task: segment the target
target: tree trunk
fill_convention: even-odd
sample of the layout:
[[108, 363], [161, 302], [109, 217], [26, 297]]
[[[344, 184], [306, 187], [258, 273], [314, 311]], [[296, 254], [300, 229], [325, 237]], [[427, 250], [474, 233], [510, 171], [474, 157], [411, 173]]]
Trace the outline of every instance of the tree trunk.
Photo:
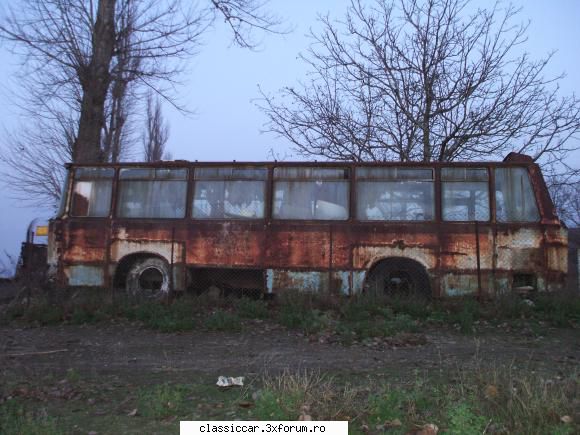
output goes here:
[[100, 145], [101, 131], [105, 122], [104, 107], [111, 79], [109, 70], [113, 55], [115, 40], [115, 31], [114, 24], [116, 0], [99, 0], [97, 15], [92, 37], [93, 52], [91, 60], [84, 73], [80, 74], [83, 93], [82, 99], [78, 133], [73, 155], [74, 161], [78, 163], [97, 163], [103, 160]]

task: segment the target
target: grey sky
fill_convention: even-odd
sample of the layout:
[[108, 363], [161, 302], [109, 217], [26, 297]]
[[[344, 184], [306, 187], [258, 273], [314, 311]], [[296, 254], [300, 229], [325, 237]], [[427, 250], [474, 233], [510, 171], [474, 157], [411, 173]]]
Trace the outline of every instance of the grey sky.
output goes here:
[[[294, 84], [305, 76], [305, 66], [297, 58], [298, 53], [305, 50], [309, 42], [305, 35], [310, 27], [317, 28], [316, 14], [330, 12], [331, 16], [341, 18], [348, 4], [349, 0], [271, 0], [271, 8], [293, 26], [293, 33], [282, 36], [271, 35], [264, 38], [261, 51], [253, 52], [232, 46], [228, 31], [218, 23], [205, 37], [206, 42], [198, 56], [192, 60], [184, 80], [185, 84], [179, 91], [181, 102], [197, 114], [187, 117], [166, 108], [166, 116], [169, 120], [171, 132], [168, 147], [175, 159], [204, 160], [268, 160], [270, 147], [282, 154], [289, 149], [287, 142], [270, 134], [260, 134], [265, 118], [255, 106], [254, 99], [258, 98], [258, 84], [267, 92], [272, 92], [285, 85]], [[580, 0], [528, 1], [519, 0], [513, 3], [523, 5], [521, 20], [531, 20], [526, 48], [536, 59], [553, 50], [557, 52], [548, 70], [550, 74], [567, 73], [567, 77], [561, 82], [562, 92], [580, 94], [580, 25]], [[12, 254], [17, 253], [29, 222], [36, 217], [49, 215], [46, 211], [27, 208], [9, 198], [6, 188], [2, 187], [0, 198], [3, 204], [0, 216], [0, 257], [5, 250]], [[0, 45], [0, 94], [3, 102], [0, 106], [0, 132], [4, 129], [12, 130], [18, 125], [18, 109], [12, 105], [7, 97], [15, 88], [18, 59], [8, 52], [5, 45]], [[476, 5], [491, 5], [492, 1], [479, 0]], [[1, 0], [2, 4], [14, 4], [18, 0]]]

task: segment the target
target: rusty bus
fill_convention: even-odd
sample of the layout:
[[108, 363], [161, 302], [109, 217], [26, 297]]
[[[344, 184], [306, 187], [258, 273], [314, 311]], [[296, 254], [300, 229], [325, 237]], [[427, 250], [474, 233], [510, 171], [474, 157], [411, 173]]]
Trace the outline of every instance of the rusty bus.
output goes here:
[[68, 166], [68, 178], [59, 214], [50, 222], [48, 258], [50, 274], [59, 286], [90, 286], [125, 289], [130, 292], [157, 295], [172, 291], [201, 290], [214, 286], [222, 289], [257, 290], [269, 295], [286, 289], [353, 294], [368, 291], [395, 293], [415, 292], [435, 297], [470, 295], [484, 297], [506, 292], [551, 291], [563, 288], [567, 266], [567, 233], [556, 214], [539, 167], [528, 156], [512, 153], [502, 162], [437, 163], [353, 163], [335, 162], [197, 163], [185, 161]]

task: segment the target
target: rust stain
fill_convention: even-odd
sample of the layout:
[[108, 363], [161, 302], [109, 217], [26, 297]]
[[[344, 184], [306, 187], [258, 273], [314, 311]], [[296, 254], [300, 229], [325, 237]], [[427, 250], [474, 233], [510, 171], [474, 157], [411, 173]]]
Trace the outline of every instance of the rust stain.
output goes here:
[[[539, 168], [521, 156], [511, 155], [504, 164], [525, 164], [528, 169], [542, 217], [541, 222], [527, 224], [480, 222], [478, 229], [471, 222], [359, 222], [281, 221], [268, 218], [252, 221], [221, 221], [182, 219], [161, 220], [104, 218], [77, 218], [66, 216], [50, 222], [48, 262], [59, 282], [66, 286], [71, 272], [71, 266], [89, 264], [111, 270], [128, 255], [141, 252], [155, 253], [178, 265], [189, 267], [242, 268], [261, 270], [279, 269], [283, 272], [274, 275], [275, 288], [303, 285], [320, 288], [342, 286], [332, 274], [336, 271], [366, 271], [379, 260], [391, 257], [404, 257], [416, 260], [423, 264], [432, 278], [434, 295], [451, 295], [461, 286], [471, 292], [477, 280], [477, 248], [479, 244], [481, 284], [483, 293], [491, 293], [509, 286], [514, 270], [536, 274], [547, 289], [553, 289], [564, 283], [567, 266], [567, 232], [560, 225]], [[412, 166], [426, 166], [438, 168], [440, 164], [413, 164]], [[441, 211], [440, 198], [436, 196], [436, 210]], [[267, 163], [269, 172], [277, 164]], [[492, 168], [503, 163], [486, 164]], [[325, 164], [306, 164], [313, 167]]]

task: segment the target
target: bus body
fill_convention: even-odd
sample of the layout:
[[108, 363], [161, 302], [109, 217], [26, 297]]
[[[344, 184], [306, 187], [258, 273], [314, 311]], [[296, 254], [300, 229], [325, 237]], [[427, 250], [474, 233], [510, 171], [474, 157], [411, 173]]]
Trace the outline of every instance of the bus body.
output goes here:
[[557, 217], [539, 167], [527, 156], [512, 153], [502, 162], [436, 163], [350, 163], [336, 162], [198, 163], [179, 161], [172, 162], [89, 165], [71, 165], [59, 214], [50, 222], [48, 258], [50, 274], [58, 286], [85, 286], [125, 288], [132, 292], [161, 293], [190, 289], [200, 291], [214, 286], [221, 289], [256, 290], [271, 294], [286, 289], [354, 294], [365, 291], [416, 292], [435, 297], [470, 295], [485, 297], [512, 291], [553, 291], [564, 287], [567, 268], [567, 233]]

